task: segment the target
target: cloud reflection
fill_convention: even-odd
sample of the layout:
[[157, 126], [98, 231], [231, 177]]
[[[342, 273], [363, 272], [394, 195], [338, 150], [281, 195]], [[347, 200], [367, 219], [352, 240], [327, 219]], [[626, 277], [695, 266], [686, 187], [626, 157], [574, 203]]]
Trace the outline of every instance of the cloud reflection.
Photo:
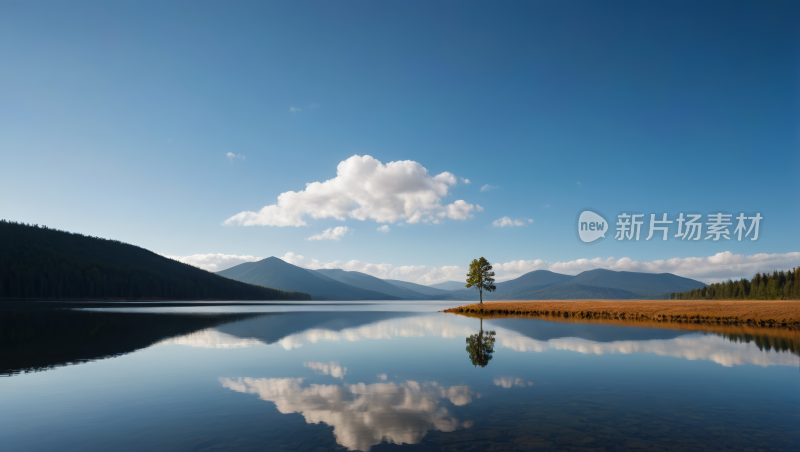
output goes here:
[[[800, 366], [800, 357], [788, 351], [762, 350], [754, 343], [734, 342], [715, 334], [692, 333], [669, 339], [597, 341], [573, 337], [564, 337], [545, 340], [538, 340], [509, 329], [493, 326], [496, 331], [496, 347], [509, 349], [521, 352], [543, 352], [553, 350], [561, 350], [589, 354], [624, 354], [647, 353], [690, 360], [708, 360], [726, 367], [749, 364], [761, 366]], [[387, 320], [338, 331], [315, 328], [282, 337], [277, 343], [286, 350], [296, 349], [306, 343], [376, 340], [383, 340], [400, 337], [439, 337], [463, 339], [476, 332], [476, 327], [462, 318], [443, 316], [421, 316]], [[180, 337], [162, 341], [158, 345], [175, 344], [211, 348], [239, 348], [265, 344], [257, 339], [241, 338], [209, 329]]]
[[524, 387], [533, 385], [533, 382], [526, 381], [520, 378], [512, 377], [498, 377], [493, 380], [493, 382], [496, 386], [500, 386], [507, 389], [515, 386], [520, 387]]
[[460, 427], [469, 427], [471, 422], [461, 422], [450, 414], [446, 408], [440, 405], [441, 399], [448, 399], [455, 405], [460, 406], [471, 402], [471, 392], [467, 386], [443, 387], [435, 382], [423, 383], [408, 381], [398, 384], [392, 382], [386, 383], [343, 385], [316, 385], [302, 386], [303, 378], [220, 378], [223, 387], [242, 393], [257, 394], [262, 400], [274, 402], [278, 411], [284, 414], [301, 413], [308, 423], [324, 423], [333, 427], [337, 443], [349, 449], [366, 451], [383, 441], [396, 444], [417, 444], [431, 428], [449, 433]]
[[770, 351], [761, 351], [755, 343], [735, 343], [715, 335], [688, 335], [666, 340], [626, 341], [598, 342], [577, 338], [563, 338], [540, 341], [515, 333], [501, 336], [498, 331], [499, 343], [503, 346], [521, 352], [544, 352], [550, 350], [564, 350], [587, 354], [617, 354], [650, 353], [662, 356], [669, 356], [689, 360], [708, 360], [726, 367], [748, 364], [763, 366], [800, 366], [800, 358], [790, 352]]
[[340, 366], [338, 362], [331, 362], [327, 363], [317, 362], [304, 362], [303, 365], [310, 368], [318, 374], [323, 375], [329, 375], [335, 378], [343, 379], [347, 372], [347, 368]]
[[198, 348], [226, 349], [241, 348], [245, 348], [264, 344], [256, 339], [246, 338], [242, 338], [224, 333], [212, 328], [181, 336], [163, 340], [155, 344], [155, 346], [166, 345], [183, 345]]

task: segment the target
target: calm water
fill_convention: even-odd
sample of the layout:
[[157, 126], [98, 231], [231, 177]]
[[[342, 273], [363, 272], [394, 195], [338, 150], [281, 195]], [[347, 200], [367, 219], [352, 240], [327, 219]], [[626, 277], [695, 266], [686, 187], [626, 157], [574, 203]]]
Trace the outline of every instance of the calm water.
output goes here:
[[800, 361], [792, 338], [778, 340], [704, 332], [596, 324], [561, 323], [515, 318], [483, 320], [435, 312], [449, 305], [416, 302], [314, 306], [310, 305], [144, 308], [0, 310], [0, 449], [10, 451], [44, 450], [313, 451], [342, 450], [724, 450], [800, 450]]

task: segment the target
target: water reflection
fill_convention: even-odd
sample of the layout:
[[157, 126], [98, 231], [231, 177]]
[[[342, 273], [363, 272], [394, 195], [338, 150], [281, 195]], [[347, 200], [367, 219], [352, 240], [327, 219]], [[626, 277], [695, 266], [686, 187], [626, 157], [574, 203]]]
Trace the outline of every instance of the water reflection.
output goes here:
[[475, 367], [486, 367], [491, 359], [494, 352], [495, 337], [496, 333], [495, 331], [489, 331], [484, 333], [482, 325], [484, 320], [480, 318], [480, 329], [478, 334], [473, 334], [466, 338], [466, 351], [468, 352], [470, 360]]
[[300, 413], [308, 424], [324, 423], [332, 427], [336, 442], [350, 450], [368, 451], [372, 447], [384, 441], [395, 444], [418, 444], [430, 429], [451, 432], [460, 427], [468, 427], [472, 425], [470, 421], [462, 422], [454, 417], [442, 403], [445, 399], [457, 407], [472, 402], [471, 390], [466, 386], [444, 387], [435, 382], [419, 383], [415, 381], [344, 385], [324, 385], [314, 384], [303, 386], [304, 378], [220, 378], [223, 387], [242, 393], [256, 394], [263, 400], [273, 402], [281, 414]]
[[621, 354], [646, 353], [692, 360], [708, 360], [726, 367], [749, 364], [763, 366], [799, 366], [800, 337], [797, 332], [767, 331], [743, 328], [728, 328], [723, 331], [697, 331], [596, 324], [562, 323], [530, 319], [487, 319], [492, 331], [485, 333], [481, 325], [477, 335], [469, 324], [477, 319], [441, 314], [414, 315], [407, 312], [336, 312], [177, 314], [163, 314], [56, 309], [0, 310], [0, 374], [12, 374], [116, 356], [153, 345], [177, 344], [201, 348], [233, 349], [276, 344], [286, 350], [293, 350], [306, 344], [330, 341], [341, 342], [417, 337], [467, 338], [467, 351], [474, 366], [486, 366], [497, 348], [536, 353], [563, 350], [586, 354]]
[[[0, 309], [0, 363], [14, 367], [72, 362], [125, 353], [158, 344], [131, 356], [64, 371], [0, 379], [0, 442], [9, 450], [370, 450], [400, 449], [396, 444], [414, 444], [412, 450], [511, 450], [549, 448], [554, 450], [679, 449], [753, 450], [772, 447], [795, 451], [799, 438], [793, 422], [798, 413], [797, 370], [769, 366], [799, 366], [800, 333], [736, 328], [688, 330], [558, 322], [530, 319], [477, 319], [437, 313], [345, 312], [289, 312], [249, 315], [232, 312], [219, 316], [123, 313], [49, 312], [8, 314]], [[59, 426], [42, 436], [42, 426]], [[469, 362], [464, 357], [465, 338], [468, 346]]]
[[[164, 341], [159, 344], [181, 344], [195, 347], [228, 348], [277, 345], [288, 351], [301, 347], [305, 344], [323, 342], [340, 342], [418, 337], [466, 338], [466, 350], [473, 365], [485, 367], [491, 359], [497, 347], [522, 352], [570, 351], [585, 354], [653, 354], [691, 360], [707, 360], [727, 367], [748, 364], [763, 366], [800, 366], [800, 358], [793, 351], [797, 349], [796, 338], [769, 336], [783, 333], [776, 331], [760, 335], [753, 332], [737, 334], [731, 331], [721, 333], [630, 327], [596, 324], [557, 323], [527, 319], [490, 320], [493, 331], [484, 332], [481, 324], [477, 335], [469, 324], [476, 319], [444, 315], [402, 316], [389, 316], [384, 312], [372, 323], [332, 330], [312, 322], [314, 326], [303, 330], [308, 324], [301, 315], [299, 320], [292, 314], [254, 318]], [[271, 328], [275, 323], [281, 323], [285, 332], [296, 331], [282, 337]], [[369, 315], [358, 320], [365, 323], [375, 318]], [[327, 313], [328, 322], [335, 313]]]
[[304, 362], [303, 365], [312, 369], [316, 373], [320, 375], [328, 375], [337, 378], [343, 379], [347, 372], [347, 367], [340, 366], [338, 362], [321, 363], [323, 362]]
[[[13, 375], [22, 372], [40, 371], [71, 364], [76, 364], [123, 355], [152, 345], [169, 337], [185, 335], [198, 330], [204, 330], [200, 335], [205, 338], [205, 348], [213, 343], [230, 345], [237, 342], [245, 342], [238, 346], [251, 346], [253, 342], [231, 337], [219, 338], [220, 333], [208, 327], [217, 327], [223, 324], [260, 316], [265, 314], [222, 313], [213, 315], [203, 314], [167, 314], [103, 312], [61, 309], [0, 309], [0, 375]], [[192, 344], [199, 343], [199, 335], [187, 341]]]
[[516, 377], [498, 377], [493, 380], [494, 384], [503, 388], [522, 387], [532, 386], [534, 382], [527, 381], [523, 379]]
[[755, 343], [739, 343], [728, 341], [718, 336], [696, 333], [668, 340], [630, 341], [616, 341], [604, 343], [575, 338], [552, 339], [547, 341], [540, 341], [520, 335], [505, 335], [501, 337], [501, 346], [520, 352], [545, 352], [551, 350], [564, 350], [586, 354], [617, 354], [650, 353], [663, 356], [669, 356], [689, 360], [708, 360], [726, 367], [737, 365], [750, 364], [762, 366], [800, 366], [800, 357], [787, 352], [769, 351], [760, 350]]

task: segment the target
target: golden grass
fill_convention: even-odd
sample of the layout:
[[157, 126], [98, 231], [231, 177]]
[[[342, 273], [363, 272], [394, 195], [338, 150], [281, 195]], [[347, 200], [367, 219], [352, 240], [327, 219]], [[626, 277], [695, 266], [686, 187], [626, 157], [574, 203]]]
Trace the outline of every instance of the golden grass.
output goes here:
[[482, 305], [476, 303], [445, 310], [444, 312], [490, 316], [519, 315], [564, 318], [578, 320], [593, 320], [652, 321], [673, 323], [720, 324], [748, 324], [756, 326], [798, 328], [800, 324], [800, 300], [733, 300], [727, 301], [701, 300], [575, 300], [573, 301], [501, 301], [487, 302]]

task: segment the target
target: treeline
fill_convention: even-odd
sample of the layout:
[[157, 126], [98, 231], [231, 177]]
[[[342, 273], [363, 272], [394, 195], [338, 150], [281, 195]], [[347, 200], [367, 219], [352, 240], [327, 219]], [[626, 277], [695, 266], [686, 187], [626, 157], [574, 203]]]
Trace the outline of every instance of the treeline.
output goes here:
[[177, 300], [310, 300], [310, 295], [300, 292], [291, 292], [240, 282], [170, 259], [136, 246], [116, 241], [53, 229], [45, 226], [32, 225], [0, 220], [0, 298], [13, 299], [54, 299], [67, 300], [90, 299], [123, 299], [127, 300], [148, 299]]
[[758, 273], [750, 280], [743, 278], [737, 281], [728, 280], [727, 282], [715, 283], [705, 287], [681, 293], [671, 293], [671, 299], [676, 300], [779, 300], [783, 299], [800, 300], [800, 267], [788, 271], [775, 271], [771, 274], [767, 273]]

